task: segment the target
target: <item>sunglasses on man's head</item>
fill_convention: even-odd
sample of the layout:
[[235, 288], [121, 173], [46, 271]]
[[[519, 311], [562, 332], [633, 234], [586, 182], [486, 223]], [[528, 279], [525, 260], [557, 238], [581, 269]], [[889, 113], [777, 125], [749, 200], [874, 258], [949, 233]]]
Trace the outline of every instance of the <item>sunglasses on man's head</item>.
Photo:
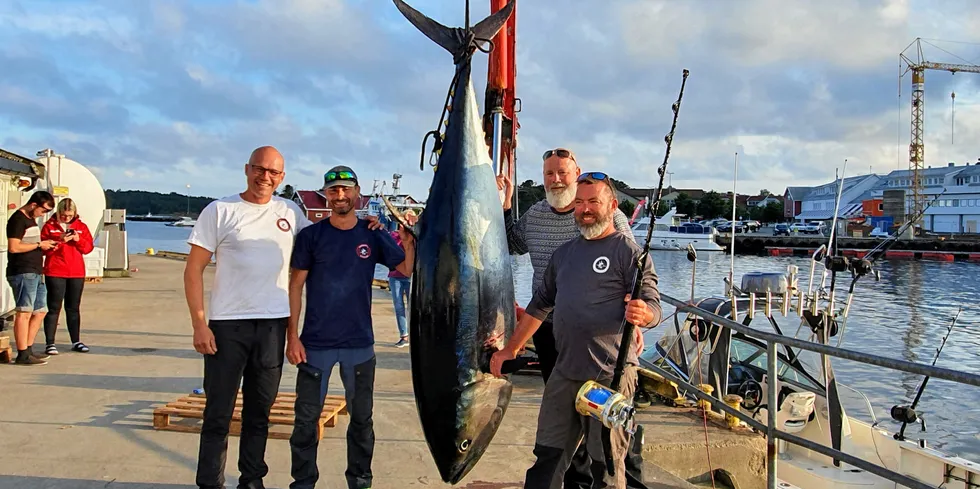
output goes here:
[[580, 175], [577, 181], [580, 182], [590, 178], [597, 180], [603, 181], [607, 179], [608, 175], [602, 172], [587, 172]]
[[559, 148], [550, 150], [544, 152], [542, 159], [545, 160], [552, 156], [557, 156], [561, 158], [568, 158], [576, 161], [574, 154], [570, 151], [566, 149]]
[[346, 171], [331, 171], [326, 173], [324, 178], [327, 183], [338, 180], [349, 180], [356, 181], [356, 177], [352, 172]]

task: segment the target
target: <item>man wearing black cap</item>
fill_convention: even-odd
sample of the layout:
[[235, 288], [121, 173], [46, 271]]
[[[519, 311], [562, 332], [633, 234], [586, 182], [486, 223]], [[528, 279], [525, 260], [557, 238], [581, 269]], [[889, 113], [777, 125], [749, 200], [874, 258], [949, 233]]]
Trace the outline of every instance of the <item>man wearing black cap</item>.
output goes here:
[[[319, 477], [316, 460], [318, 444], [317, 428], [331, 371], [338, 362], [350, 419], [347, 435], [348, 466], [345, 474], [349, 489], [370, 489], [372, 482], [371, 462], [373, 457], [374, 437], [372, 416], [375, 367], [374, 338], [371, 314], [372, 283], [376, 264], [382, 264], [407, 276], [411, 276], [414, 261], [415, 247], [413, 237], [403, 229], [399, 230], [404, 251], [388, 233], [370, 229], [369, 223], [356, 217], [354, 210], [360, 196], [356, 174], [345, 165], [331, 168], [324, 176], [324, 191], [331, 213], [330, 217], [305, 228], [298, 234], [292, 256], [289, 294], [291, 315], [288, 323], [286, 355], [290, 363], [298, 366], [294, 427], [291, 439], [293, 489], [313, 489]], [[304, 284], [308, 296], [302, 333], [298, 329]]]

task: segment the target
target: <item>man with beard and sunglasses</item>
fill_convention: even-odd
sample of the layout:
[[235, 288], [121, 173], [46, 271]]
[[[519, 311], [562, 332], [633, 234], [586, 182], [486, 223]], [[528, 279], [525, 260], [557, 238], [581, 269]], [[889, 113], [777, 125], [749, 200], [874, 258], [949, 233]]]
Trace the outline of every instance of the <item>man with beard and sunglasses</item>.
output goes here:
[[[657, 276], [651, 259], [647, 261], [642, 271], [639, 297], [630, 298], [635, 265], [642, 248], [615, 228], [613, 215], [618, 205], [615, 190], [606, 174], [591, 172], [579, 176], [574, 203], [574, 219], [581, 235], [558, 247], [549, 259], [532, 299], [507, 345], [493, 355], [490, 365], [492, 375], [500, 376], [502, 362], [513, 359], [544, 321], [553, 313], [558, 359], [542, 396], [534, 450], [536, 461], [527, 472], [524, 489], [555, 489], [562, 487], [563, 477], [577, 448], [584, 445], [593, 460], [604, 461], [601, 440], [601, 423], [592, 417], [580, 415], [575, 408], [575, 398], [585, 381], [594, 380], [606, 386], [611, 384], [622, 336], [621, 326], [624, 319], [641, 328], [655, 327], [660, 321], [662, 314]], [[616, 467], [614, 478], [602, 470], [600, 488], [627, 489], [626, 460], [631, 437], [620, 427], [612, 431], [612, 457]], [[637, 351], [631, 348], [619, 391], [631, 399], [636, 388], [638, 358]]]
[[[581, 235], [573, 213], [578, 178], [581, 174], [575, 154], [566, 148], [547, 150], [543, 155], [543, 184], [547, 198], [534, 204], [515, 222], [511, 208], [514, 186], [507, 176], [498, 176], [498, 188], [504, 191], [505, 197], [503, 205], [509, 249], [511, 254], [518, 255], [529, 253], [533, 270], [531, 290], [535, 290], [540, 283], [547, 264], [555, 250], [561, 245]], [[558, 356], [553, 331], [552, 315], [550, 313], [542, 324], [535, 332], [532, 339], [540, 367], [543, 381], [547, 384]], [[598, 472], [601, 460], [590, 460], [583, 446], [575, 456], [566, 476], [565, 483], [568, 487], [589, 488], [595, 478], [594, 473]], [[642, 489], [642, 456], [638, 454], [628, 461], [631, 488]], [[616, 231], [622, 233], [630, 240], [634, 239], [626, 215], [616, 207], [611, 215]], [[638, 350], [642, 349], [642, 335], [634, 338]]]
[[[291, 316], [288, 325], [286, 354], [290, 363], [297, 366], [295, 422], [290, 441], [293, 482], [290, 489], [313, 489], [319, 477], [317, 464], [318, 424], [332, 368], [339, 364], [350, 420], [347, 432], [347, 467], [345, 475], [349, 489], [371, 488], [373, 478], [371, 468], [374, 448], [373, 413], [373, 395], [376, 361], [374, 346], [375, 342], [371, 315], [372, 287], [376, 263], [411, 278], [415, 252], [414, 237], [400, 226], [401, 247], [387, 232], [372, 229], [366, 221], [358, 219], [354, 212], [360, 197], [357, 176], [350, 168], [338, 165], [324, 175], [324, 189], [331, 215], [299, 232], [292, 256], [289, 295]], [[307, 292], [305, 316], [301, 335], [298, 326], [304, 286]]]

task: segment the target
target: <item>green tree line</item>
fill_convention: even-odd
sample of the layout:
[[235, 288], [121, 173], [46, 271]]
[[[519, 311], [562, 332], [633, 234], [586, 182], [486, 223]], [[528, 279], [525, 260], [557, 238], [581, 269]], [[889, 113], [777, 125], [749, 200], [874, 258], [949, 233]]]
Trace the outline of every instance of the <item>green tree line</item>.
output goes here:
[[106, 204], [107, 208], [120, 209], [125, 209], [128, 215], [144, 215], [148, 214], [159, 215], [187, 216], [196, 217], [215, 198], [203, 196], [189, 196], [173, 192], [169, 193], [164, 193], [136, 190], [117, 190], [105, 190]]
[[[151, 214], [162, 216], [183, 216], [196, 217], [200, 215], [202, 210], [215, 199], [214, 197], [190, 196], [173, 192], [166, 194], [158, 192], [149, 192], [145, 190], [117, 190], [105, 190], [106, 209], [126, 209], [126, 214], [140, 216]], [[283, 185], [275, 194], [286, 199], [292, 199], [296, 191], [292, 185]]]

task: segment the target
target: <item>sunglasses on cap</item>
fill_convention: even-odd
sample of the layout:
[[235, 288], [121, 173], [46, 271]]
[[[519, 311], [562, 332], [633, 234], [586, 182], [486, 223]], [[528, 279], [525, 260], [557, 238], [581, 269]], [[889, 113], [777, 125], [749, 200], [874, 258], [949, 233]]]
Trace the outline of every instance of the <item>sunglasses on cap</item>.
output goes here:
[[334, 181], [343, 180], [357, 181], [356, 177], [353, 172], [347, 171], [331, 171], [326, 173], [324, 177], [325, 183], [330, 183]]
[[542, 159], [545, 160], [552, 156], [557, 156], [560, 158], [567, 158], [576, 161], [574, 153], [569, 150], [561, 148], [556, 149], [548, 150], [543, 153]]
[[589, 178], [591, 178], [595, 180], [604, 181], [608, 179], [608, 175], [602, 172], [587, 172], [581, 174], [577, 180], [579, 182], [583, 181]]

